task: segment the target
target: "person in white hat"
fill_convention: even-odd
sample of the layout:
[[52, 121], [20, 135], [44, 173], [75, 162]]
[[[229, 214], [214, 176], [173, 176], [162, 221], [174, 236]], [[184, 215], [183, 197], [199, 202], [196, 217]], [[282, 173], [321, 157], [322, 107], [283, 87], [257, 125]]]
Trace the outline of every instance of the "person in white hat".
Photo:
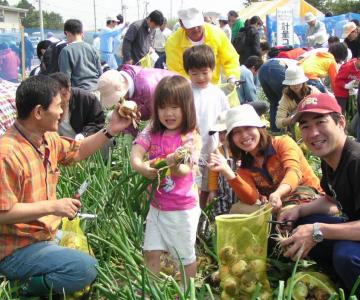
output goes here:
[[302, 151], [293, 139], [288, 136], [272, 137], [267, 131], [263, 123], [253, 107], [249, 103], [228, 110], [226, 117], [227, 139], [232, 155], [237, 161], [241, 161], [241, 165], [235, 173], [227, 163], [225, 158], [217, 151], [211, 154], [209, 166], [211, 170], [219, 172], [225, 177], [241, 202], [237, 210], [233, 209], [234, 213], [250, 212], [258, 209], [260, 202], [270, 202], [276, 212], [283, 206], [295, 205], [305, 201], [311, 201], [321, 189], [319, 180], [308, 163]]
[[292, 121], [292, 117], [296, 110], [298, 103], [306, 96], [310, 94], [317, 94], [321, 92], [314, 86], [307, 85], [308, 77], [306, 77], [302, 68], [298, 66], [293, 66], [288, 68], [285, 72], [285, 80], [282, 82], [285, 87], [283, 91], [283, 94], [278, 106], [276, 117], [276, 127], [281, 128], [289, 127]]
[[231, 28], [228, 23], [228, 17], [223, 15], [221, 15], [218, 19], [219, 24], [221, 29], [223, 30], [230, 41], [231, 41], [232, 33]]
[[358, 57], [360, 52], [360, 31], [359, 29], [354, 22], [347, 22], [343, 27], [342, 39], [343, 37], [344, 39], [345, 44], [346, 43], [348, 47], [351, 51], [354, 58]]
[[102, 61], [106, 62], [111, 69], [117, 69], [118, 65], [115, 57], [114, 46], [114, 39], [121, 34], [124, 29], [124, 26], [119, 26], [120, 22], [116, 15], [106, 17], [106, 27], [102, 29], [99, 34], [100, 40], [100, 57]]
[[309, 12], [304, 15], [304, 19], [308, 26], [307, 29], [305, 36], [307, 46], [317, 48], [322, 47], [323, 43], [325, 43], [328, 37], [328, 35], [326, 31], [326, 28], [324, 23], [318, 20], [314, 14], [310, 12]]
[[[214, 214], [215, 216], [229, 213], [231, 209], [232, 205], [239, 201], [235, 194], [232, 190], [224, 176], [223, 176], [217, 172], [210, 170], [209, 172], [208, 189], [209, 187], [208, 204], [210, 204], [216, 197], [217, 199], [215, 203], [213, 203], [214, 207]], [[232, 170], [236, 171], [237, 166], [233, 158], [226, 139], [226, 117], [227, 111], [224, 111], [218, 116], [215, 124], [210, 128], [209, 135], [211, 135], [217, 132], [219, 136], [219, 145], [218, 149], [221, 154], [225, 157]]]
[[217, 84], [220, 82], [220, 70], [224, 73], [225, 77], [230, 81], [234, 82], [240, 78], [239, 61], [239, 57], [230, 41], [222, 30], [218, 27], [204, 22], [204, 18], [202, 12], [198, 9], [194, 7], [184, 9], [180, 9], [178, 12], [179, 21], [182, 26], [170, 36], [165, 44], [166, 60], [166, 64], [169, 70], [174, 71], [187, 78], [188, 77], [183, 65], [183, 54], [185, 50], [195, 45], [205, 44], [211, 47], [216, 56], [216, 63], [212, 79], [212, 83]]
[[[139, 66], [131, 65], [123, 65], [120, 71], [112, 70], [107, 71], [99, 78], [98, 87], [100, 94], [101, 103], [105, 108], [109, 108], [118, 103], [121, 97], [125, 97], [127, 100], [131, 100], [137, 103], [139, 111], [140, 111], [142, 120], [149, 120], [151, 113], [154, 93], [156, 86], [160, 80], [166, 76], [174, 76], [176, 73], [161, 69], [146, 69]], [[132, 127], [125, 131], [135, 136], [138, 132]]]

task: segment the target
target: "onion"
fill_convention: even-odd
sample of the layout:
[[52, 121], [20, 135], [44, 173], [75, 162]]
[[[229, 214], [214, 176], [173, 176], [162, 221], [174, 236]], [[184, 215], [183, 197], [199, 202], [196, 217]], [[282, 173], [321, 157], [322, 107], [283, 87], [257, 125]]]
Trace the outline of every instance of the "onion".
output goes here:
[[236, 259], [237, 252], [236, 251], [232, 246], [226, 246], [222, 248], [219, 255], [220, 259], [223, 264], [231, 265]]
[[137, 128], [138, 124], [138, 115], [137, 117], [138, 108], [136, 102], [130, 100], [126, 100], [122, 98], [119, 102], [119, 106], [118, 111], [121, 116], [127, 118], [125, 117], [130, 117], [132, 120], [134, 128]]
[[248, 294], [252, 294], [255, 291], [257, 282], [255, 274], [252, 272], [248, 271], [246, 272], [245, 272], [241, 278], [240, 283], [240, 291]]
[[247, 264], [244, 260], [240, 260], [234, 264], [231, 268], [231, 272], [234, 276], [239, 277], [247, 270]]
[[330, 295], [327, 291], [320, 288], [321, 287], [318, 287], [314, 288], [313, 292], [316, 300], [325, 300], [329, 299]]
[[223, 286], [224, 291], [229, 295], [231, 296], [235, 296], [237, 293], [237, 281], [232, 276], [228, 276], [225, 280], [222, 286]]
[[305, 300], [309, 293], [309, 291], [305, 283], [301, 281], [298, 281], [295, 285], [292, 293], [293, 293], [294, 298], [298, 300]]
[[248, 264], [249, 269], [251, 270], [255, 273], [262, 273], [266, 272], [266, 264], [265, 260], [261, 259], [255, 259], [251, 261]]
[[224, 291], [222, 291], [221, 296], [221, 300], [230, 300], [235, 299], [229, 295]]

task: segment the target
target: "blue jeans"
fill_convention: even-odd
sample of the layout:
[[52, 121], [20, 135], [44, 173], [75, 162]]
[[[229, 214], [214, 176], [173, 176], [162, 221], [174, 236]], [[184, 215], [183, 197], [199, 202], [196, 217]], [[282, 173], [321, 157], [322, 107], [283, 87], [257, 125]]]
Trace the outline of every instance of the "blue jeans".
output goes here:
[[270, 127], [271, 131], [276, 132], [280, 131], [276, 126], [275, 122], [278, 104], [282, 96], [282, 92], [284, 87], [282, 83], [285, 78], [285, 74], [286, 66], [282, 65], [279, 60], [269, 60], [260, 67], [258, 74], [258, 78], [265, 94], [270, 104]]
[[44, 275], [45, 281], [54, 293], [61, 294], [65, 291], [66, 295], [80, 290], [90, 284], [95, 280], [97, 273], [95, 266], [97, 265], [96, 259], [86, 254], [79, 251], [59, 246], [54, 242], [43, 241], [27, 246], [16, 251], [14, 253], [0, 261], [0, 273], [5, 275], [10, 280], [19, 280], [24, 282], [32, 277]]
[[[335, 272], [341, 280], [348, 292], [350, 292], [357, 278], [360, 274], [360, 242], [343, 240], [325, 240], [317, 244], [309, 253], [310, 257], [330, 272], [329, 274]], [[315, 214], [299, 219], [296, 225], [307, 224], [311, 224], [316, 222], [332, 224], [342, 223], [344, 222], [343, 218], [326, 215]], [[356, 293], [357, 297], [360, 297], [359, 288]]]
[[320, 80], [316, 79], [309, 79], [307, 82], [308, 85], [314, 86], [319, 89], [320, 92], [322, 93], [326, 93], [328, 92], [326, 87], [325, 86]]

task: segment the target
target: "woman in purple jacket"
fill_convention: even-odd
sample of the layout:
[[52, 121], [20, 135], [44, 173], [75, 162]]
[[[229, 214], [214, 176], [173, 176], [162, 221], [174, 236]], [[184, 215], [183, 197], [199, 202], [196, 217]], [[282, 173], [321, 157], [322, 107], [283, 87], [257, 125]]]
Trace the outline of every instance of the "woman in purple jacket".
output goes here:
[[[104, 107], [108, 108], [116, 104], [122, 96], [127, 100], [131, 100], [137, 103], [141, 116], [141, 120], [150, 120], [154, 91], [158, 83], [163, 77], [177, 75], [174, 73], [163, 69], [147, 68], [143, 68], [139, 66], [131, 65], [123, 65], [120, 71], [110, 70], [101, 75], [98, 82], [98, 89], [101, 95], [101, 102]], [[137, 132], [132, 126], [126, 132], [136, 136]]]

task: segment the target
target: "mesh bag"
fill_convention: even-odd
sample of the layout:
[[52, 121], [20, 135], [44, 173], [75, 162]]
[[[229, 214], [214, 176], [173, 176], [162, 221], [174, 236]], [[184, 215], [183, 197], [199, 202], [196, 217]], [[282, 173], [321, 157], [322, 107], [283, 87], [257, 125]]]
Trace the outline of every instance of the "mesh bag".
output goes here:
[[[293, 287], [292, 291], [291, 298], [295, 300], [312, 299], [329, 299], [332, 295], [336, 293], [334, 284], [327, 275], [319, 272], [299, 272], [295, 274], [293, 281]], [[287, 285], [285, 291], [286, 298], [289, 295], [291, 282], [291, 278], [288, 278]]]
[[268, 238], [270, 231], [270, 227], [268, 222], [271, 218], [271, 207], [267, 204], [252, 214], [239, 214], [221, 215], [216, 217], [217, 237], [217, 252], [219, 260], [221, 286], [223, 290], [222, 292], [221, 299], [235, 299], [246, 298], [254, 293], [259, 282], [262, 286], [260, 299], [271, 299], [271, 291], [269, 282], [267, 278], [267, 264], [266, 266]]

